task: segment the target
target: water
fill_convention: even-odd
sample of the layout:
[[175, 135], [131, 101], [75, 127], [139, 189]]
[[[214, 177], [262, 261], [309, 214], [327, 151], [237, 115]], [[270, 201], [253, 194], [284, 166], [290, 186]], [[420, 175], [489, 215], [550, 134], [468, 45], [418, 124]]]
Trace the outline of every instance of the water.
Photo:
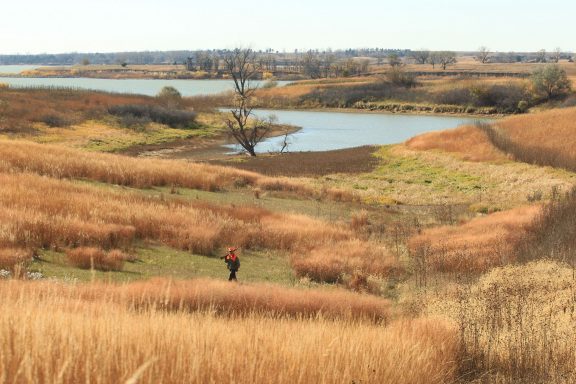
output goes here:
[[[4, 83], [14, 87], [57, 87], [86, 89], [110, 92], [121, 93], [141, 94], [151, 96], [157, 95], [162, 88], [166, 86], [171, 86], [175, 88], [184, 96], [210, 95], [232, 90], [234, 83], [230, 80], [179, 80], [143, 79], [103, 79], [81, 78], [20, 78], [0, 77], [0, 84]], [[278, 86], [282, 86], [288, 83], [288, 81], [278, 81]], [[255, 81], [254, 85], [259, 85], [263, 82]]]
[[18, 74], [24, 71], [28, 70], [32, 70], [37, 68], [40, 66], [32, 65], [0, 65], [0, 74]]
[[[447, 116], [410, 115], [367, 113], [293, 111], [277, 110], [255, 110], [257, 117], [264, 118], [273, 114], [279, 123], [298, 126], [303, 128], [289, 137], [290, 144], [288, 148], [290, 152], [303, 151], [320, 151], [333, 150], [368, 145], [379, 145], [399, 143], [412, 137], [426, 132], [454, 128], [460, 125], [472, 123], [483, 119]], [[265, 153], [269, 151], [278, 151], [282, 145], [283, 137], [274, 137], [261, 142], [256, 148], [258, 153]], [[240, 150], [239, 145], [229, 145], [229, 149]]]

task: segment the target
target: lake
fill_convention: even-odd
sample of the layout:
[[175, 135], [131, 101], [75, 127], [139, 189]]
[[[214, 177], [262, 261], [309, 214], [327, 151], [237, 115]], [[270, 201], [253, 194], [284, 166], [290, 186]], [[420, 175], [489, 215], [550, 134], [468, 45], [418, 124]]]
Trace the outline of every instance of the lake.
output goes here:
[[34, 65], [0, 65], [0, 74], [17, 74], [27, 70], [32, 70], [37, 68], [40, 66]]
[[[273, 114], [279, 123], [298, 126], [303, 128], [289, 137], [290, 144], [288, 148], [290, 152], [303, 151], [322, 151], [340, 149], [374, 144], [378, 145], [400, 143], [412, 137], [426, 132], [454, 128], [460, 125], [474, 123], [475, 121], [487, 119], [447, 116], [413, 115], [389, 114], [358, 112], [332, 112], [269, 110], [255, 110], [257, 117], [264, 118]], [[262, 153], [279, 150], [284, 137], [277, 137], [268, 139], [257, 146], [257, 152]], [[239, 146], [230, 144], [229, 148], [239, 151]]]
[[[184, 96], [192, 96], [216, 94], [234, 89], [232, 80], [183, 80], [179, 79], [175, 80], [149, 79], [103, 79], [81, 78], [22, 78], [0, 77], [0, 83], [8, 84], [14, 87], [52, 87], [75, 88], [121, 93], [141, 94], [151, 96], [157, 95], [162, 88], [166, 86], [171, 86], [175, 88]], [[289, 83], [288, 81], [277, 81], [279, 87]], [[263, 82], [254, 80], [254, 84], [259, 85]]]

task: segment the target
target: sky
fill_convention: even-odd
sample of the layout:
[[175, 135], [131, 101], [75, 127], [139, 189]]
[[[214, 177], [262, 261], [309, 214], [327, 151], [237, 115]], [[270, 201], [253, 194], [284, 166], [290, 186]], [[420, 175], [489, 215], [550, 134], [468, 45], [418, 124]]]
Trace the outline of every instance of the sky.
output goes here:
[[276, 1], [250, 0], [217, 0], [207, 1], [185, 0], [100, 0], [96, 1], [68, 0], [2, 0], [0, 30], [0, 54], [29, 54], [40, 53], [187, 50], [244, 47], [282, 51], [378, 47], [385, 48], [472, 51], [484, 45], [492, 51], [536, 51], [542, 49], [551, 51], [558, 47], [566, 51], [576, 51], [576, 0], [485, 0], [481, 1], [455, 0], [361, 0], [357, 1], [295, 0]]

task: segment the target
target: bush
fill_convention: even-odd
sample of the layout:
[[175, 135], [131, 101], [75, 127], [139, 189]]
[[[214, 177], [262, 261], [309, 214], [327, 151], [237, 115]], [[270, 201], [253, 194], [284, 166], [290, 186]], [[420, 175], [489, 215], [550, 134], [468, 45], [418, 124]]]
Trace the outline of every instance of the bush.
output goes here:
[[72, 122], [65, 118], [57, 114], [48, 114], [48, 115], [41, 116], [40, 121], [44, 123], [48, 126], [53, 128], [58, 127], [65, 127], [70, 126]]
[[128, 117], [134, 121], [139, 121], [143, 122], [149, 120], [158, 123], [167, 125], [173, 128], [190, 128], [194, 126], [196, 117], [196, 113], [192, 112], [165, 108], [164, 107], [147, 105], [131, 104], [123, 105], [112, 106], [108, 108], [108, 112], [112, 115], [124, 118]]
[[165, 106], [174, 108], [181, 106], [182, 102], [182, 96], [180, 92], [176, 88], [169, 86], [164, 86], [158, 94], [157, 97]]
[[124, 262], [127, 258], [125, 254], [119, 251], [115, 250], [106, 253], [102, 250], [98, 248], [88, 247], [80, 247], [67, 251], [67, 257], [70, 264], [82, 269], [89, 269], [93, 268], [97, 270], [106, 271], [121, 271], [123, 267]]
[[571, 88], [571, 82], [568, 78], [565, 70], [555, 64], [553, 65], [548, 65], [543, 68], [534, 71], [531, 77], [532, 85], [536, 93], [548, 99], [550, 99], [567, 94]]

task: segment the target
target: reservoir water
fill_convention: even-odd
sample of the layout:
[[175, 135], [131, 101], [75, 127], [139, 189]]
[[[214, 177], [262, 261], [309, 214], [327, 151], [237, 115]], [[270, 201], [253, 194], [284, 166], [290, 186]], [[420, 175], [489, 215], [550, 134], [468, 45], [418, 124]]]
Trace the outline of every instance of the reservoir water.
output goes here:
[[[378, 145], [398, 143], [425, 132], [454, 128], [460, 125], [473, 123], [479, 120], [487, 120], [475, 118], [447, 116], [411, 115], [353, 112], [265, 110], [256, 110], [256, 115], [262, 119], [273, 114], [279, 123], [298, 126], [302, 129], [289, 137], [289, 151], [322, 151], [340, 149], [368, 145]], [[268, 139], [257, 146], [257, 152], [264, 153], [271, 151], [278, 151], [282, 145], [283, 137], [277, 137]], [[229, 149], [240, 150], [239, 146], [230, 144]]]
[[[24, 78], [0, 77], [0, 84], [4, 83], [14, 87], [49, 87], [72, 88], [86, 89], [110, 92], [121, 93], [141, 94], [151, 96], [157, 95], [162, 88], [166, 86], [171, 86], [175, 88], [184, 96], [210, 95], [233, 90], [233, 84], [231, 80], [188, 80], [178, 79], [174, 80], [152, 79], [104, 79], [82, 78]], [[288, 83], [288, 81], [278, 81], [278, 86], [282, 86]], [[256, 81], [253, 83], [259, 85], [261, 82]]]

